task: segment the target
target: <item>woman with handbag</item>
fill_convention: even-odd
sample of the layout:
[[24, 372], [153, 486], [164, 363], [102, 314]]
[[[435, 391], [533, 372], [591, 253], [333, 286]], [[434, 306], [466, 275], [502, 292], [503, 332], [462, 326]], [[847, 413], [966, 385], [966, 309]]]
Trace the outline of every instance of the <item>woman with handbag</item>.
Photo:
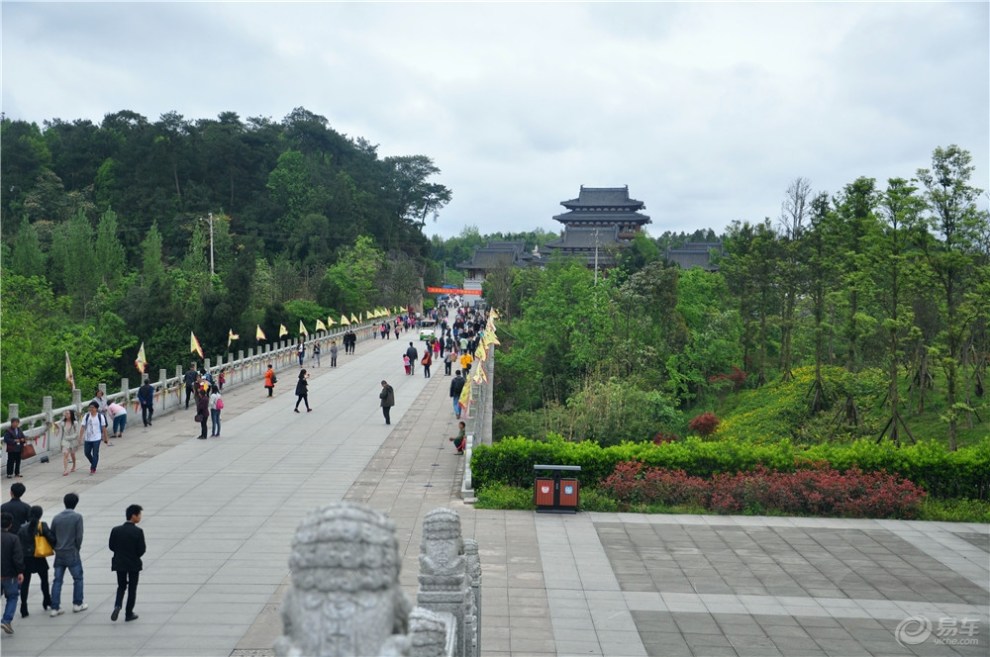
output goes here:
[[211, 393], [209, 399], [209, 407], [211, 422], [211, 437], [219, 437], [221, 428], [221, 412], [224, 407], [224, 402], [219, 387], [215, 385], [211, 387]]
[[32, 574], [37, 574], [40, 580], [43, 599], [43, 609], [48, 610], [51, 604], [51, 598], [48, 575], [49, 567], [47, 557], [54, 554], [53, 546], [56, 541], [54, 534], [47, 523], [42, 522], [43, 508], [39, 506], [32, 506], [29, 520], [20, 528], [19, 535], [23, 546], [25, 570], [23, 581], [20, 588], [21, 612], [21, 618], [29, 617], [27, 602], [31, 582]]
[[196, 407], [196, 413], [195, 420], [201, 424], [201, 434], [198, 439], [207, 439], [207, 420], [209, 417], [209, 398], [207, 393], [201, 386], [197, 386], [195, 391]]

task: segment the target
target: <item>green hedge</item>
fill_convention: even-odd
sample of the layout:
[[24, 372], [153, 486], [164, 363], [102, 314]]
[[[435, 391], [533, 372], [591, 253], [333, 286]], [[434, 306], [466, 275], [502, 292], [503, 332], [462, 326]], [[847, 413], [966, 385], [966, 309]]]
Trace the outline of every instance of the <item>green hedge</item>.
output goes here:
[[899, 475], [923, 487], [932, 497], [986, 499], [990, 490], [990, 436], [976, 445], [952, 452], [941, 444], [931, 441], [898, 448], [887, 441], [877, 444], [870, 439], [842, 445], [825, 444], [806, 448], [793, 446], [788, 440], [765, 444], [736, 441], [704, 441], [694, 438], [669, 444], [628, 443], [607, 447], [588, 441], [578, 443], [568, 442], [556, 435], [545, 441], [536, 441], [521, 437], [507, 438], [493, 445], [477, 447], [471, 464], [476, 489], [497, 483], [523, 487], [531, 486], [534, 478], [533, 464], [579, 465], [583, 469], [578, 478], [584, 487], [595, 486], [612, 472], [618, 462], [634, 460], [650, 466], [684, 470], [687, 474], [707, 478], [715, 474], [748, 471], [762, 465], [772, 470], [792, 471], [806, 462], [822, 462], [842, 471], [855, 466], [866, 472], [882, 470]]

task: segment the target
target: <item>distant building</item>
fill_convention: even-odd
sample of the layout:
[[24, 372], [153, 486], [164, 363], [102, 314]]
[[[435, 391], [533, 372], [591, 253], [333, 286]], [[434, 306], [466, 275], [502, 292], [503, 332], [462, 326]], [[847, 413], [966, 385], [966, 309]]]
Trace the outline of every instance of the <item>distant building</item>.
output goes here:
[[684, 269], [699, 267], [708, 271], [718, 271], [718, 265], [712, 262], [712, 255], [722, 255], [724, 251], [722, 243], [718, 242], [688, 242], [681, 247], [668, 249], [666, 253], [666, 259]]
[[616, 250], [627, 247], [631, 241], [652, 219], [639, 211], [645, 209], [645, 203], [629, 197], [628, 186], [612, 188], [594, 188], [581, 185], [578, 198], [560, 202], [569, 211], [552, 217], [564, 225], [564, 233], [561, 238], [549, 243], [545, 247], [549, 255], [556, 253], [583, 259], [589, 267], [597, 266], [607, 268], [615, 265]]
[[465, 271], [464, 289], [473, 290], [480, 290], [489, 272], [502, 267], [526, 267], [540, 264], [542, 260], [537, 247], [532, 252], [526, 251], [526, 244], [522, 242], [497, 241], [488, 243], [487, 246], [476, 249], [470, 261], [459, 263], [457, 268]]

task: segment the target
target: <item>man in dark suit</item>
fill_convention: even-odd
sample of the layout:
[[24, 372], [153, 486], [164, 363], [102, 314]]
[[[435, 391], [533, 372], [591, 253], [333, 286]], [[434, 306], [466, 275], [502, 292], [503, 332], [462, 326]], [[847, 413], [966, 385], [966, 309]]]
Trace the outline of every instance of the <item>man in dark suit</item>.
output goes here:
[[141, 558], [146, 550], [143, 530], [136, 526], [141, 520], [143, 508], [139, 505], [133, 504], [126, 508], [127, 522], [112, 529], [109, 540], [109, 548], [113, 553], [111, 570], [116, 571], [118, 583], [115, 604], [111, 617], [112, 621], [117, 621], [126, 589], [127, 595], [125, 621], [132, 621], [138, 619], [134, 611], [139, 574], [142, 569]]
[[10, 500], [0, 505], [0, 513], [9, 513], [12, 517], [14, 525], [14, 533], [21, 527], [20, 526], [29, 519], [30, 515], [31, 506], [23, 501], [22, 497], [26, 491], [25, 485], [19, 481], [10, 486]]

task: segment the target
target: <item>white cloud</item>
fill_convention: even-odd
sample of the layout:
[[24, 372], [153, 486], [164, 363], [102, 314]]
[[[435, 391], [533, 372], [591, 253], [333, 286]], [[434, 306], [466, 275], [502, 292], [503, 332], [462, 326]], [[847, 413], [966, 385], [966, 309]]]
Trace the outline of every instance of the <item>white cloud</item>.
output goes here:
[[776, 216], [784, 189], [796, 175], [810, 178], [815, 188], [835, 192], [859, 176], [909, 176], [927, 163], [935, 146], [957, 143], [973, 152], [978, 186], [987, 186], [990, 127], [990, 45], [987, 3], [787, 4], [301, 3], [3, 4], [3, 107], [8, 116], [30, 120], [91, 118], [127, 108], [154, 120], [172, 109], [191, 119], [213, 117], [223, 111], [280, 119], [298, 105], [327, 117], [335, 130], [380, 144], [380, 154], [424, 154], [434, 158], [455, 198], [428, 232], [456, 234], [468, 223], [485, 231], [559, 228], [550, 218], [581, 186], [627, 185], [655, 220], [649, 231], [721, 229], [733, 220]]

